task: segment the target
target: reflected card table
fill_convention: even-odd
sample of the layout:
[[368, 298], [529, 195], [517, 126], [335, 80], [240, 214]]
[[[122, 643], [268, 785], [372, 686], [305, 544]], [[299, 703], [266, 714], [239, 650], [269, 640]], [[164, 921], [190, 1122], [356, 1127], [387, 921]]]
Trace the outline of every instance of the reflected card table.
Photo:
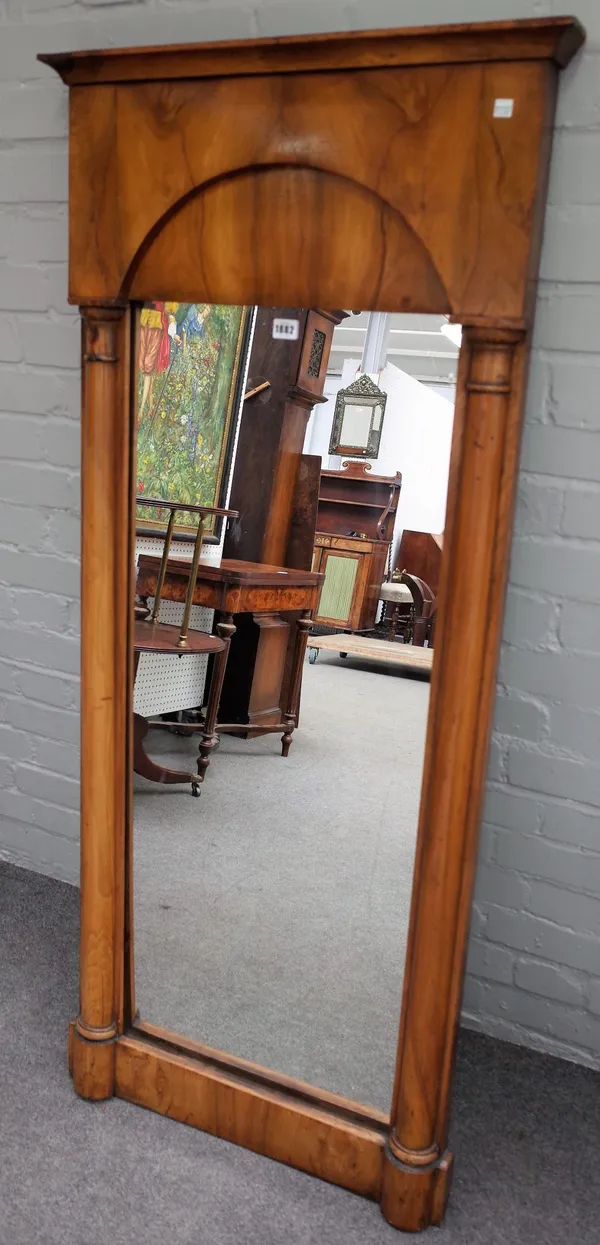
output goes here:
[[[219, 616], [219, 633], [231, 636], [231, 645], [222, 695], [217, 731], [249, 736], [282, 731], [282, 755], [287, 757], [298, 718], [303, 664], [308, 635], [324, 577], [321, 573], [224, 558], [219, 566], [200, 560], [193, 601], [196, 605], [215, 610]], [[170, 558], [162, 594], [163, 600], [184, 601], [189, 576], [190, 562]], [[136, 594], [143, 600], [152, 597], [155, 590], [160, 561], [157, 556], [141, 554], [138, 560]], [[285, 678], [290, 624], [284, 616], [289, 612], [296, 614], [296, 632], [291, 667]], [[253, 661], [248, 660], [249, 643], [236, 644], [236, 636], [249, 631]]]

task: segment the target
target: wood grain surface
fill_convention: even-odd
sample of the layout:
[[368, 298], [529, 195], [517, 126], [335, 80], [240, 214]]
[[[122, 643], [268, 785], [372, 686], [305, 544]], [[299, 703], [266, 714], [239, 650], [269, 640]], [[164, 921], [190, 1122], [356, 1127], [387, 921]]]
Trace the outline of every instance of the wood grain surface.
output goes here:
[[[164, 298], [264, 305], [362, 307], [459, 315], [463, 321], [491, 317], [522, 326], [528, 310], [530, 229], [555, 70], [549, 62], [528, 61], [331, 73], [73, 88], [71, 95], [70, 203], [79, 225], [70, 242], [70, 296], [72, 301]], [[514, 99], [513, 120], [492, 117], [495, 98]], [[363, 117], [365, 137], [355, 125], [356, 115]]]
[[[385, 1214], [397, 1226], [406, 1227], [411, 1189], [411, 1169], [423, 1172], [422, 1195], [411, 1201], [414, 1231], [430, 1223], [438, 1169], [446, 1160], [449, 1100], [477, 846], [477, 833], [485, 777], [510, 528], [516, 472], [515, 449], [523, 391], [521, 358], [524, 336], [501, 330], [477, 330], [466, 333], [460, 357], [448, 502], [431, 693], [397, 1064], [391, 1113], [390, 1160], [384, 1176]], [[468, 618], [468, 643], [465, 643], [464, 618]]]
[[128, 417], [130, 316], [125, 311], [91, 308], [82, 320], [82, 561], [81, 838], [80, 1007], [74, 1047], [74, 1080], [81, 1093], [93, 1086], [93, 1097], [109, 1097], [113, 1092], [113, 1058], [109, 1046], [124, 1023], [125, 900], [125, 838], [130, 806], [131, 738], [130, 720], [133, 652], [132, 637], [133, 564], [130, 555], [130, 492], [131, 424]]
[[258, 1086], [240, 1072], [223, 1069], [214, 1063], [154, 1046], [138, 1037], [127, 1035], [116, 1044], [116, 1089], [120, 1096], [257, 1152], [374, 1199], [379, 1197], [381, 1185], [381, 1162], [386, 1133], [384, 1127], [360, 1118], [351, 1110], [304, 1100], [281, 1087]]

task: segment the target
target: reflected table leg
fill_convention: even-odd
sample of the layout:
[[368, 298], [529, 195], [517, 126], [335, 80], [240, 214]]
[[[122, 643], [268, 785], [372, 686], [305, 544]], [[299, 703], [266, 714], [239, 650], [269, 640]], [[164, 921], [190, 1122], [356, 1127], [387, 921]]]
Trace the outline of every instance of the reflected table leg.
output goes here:
[[303, 665], [309, 632], [312, 626], [311, 610], [304, 610], [296, 625], [296, 637], [293, 662], [290, 683], [288, 704], [283, 715], [283, 723], [285, 727], [285, 732], [282, 737], [282, 756], [287, 758], [292, 741], [292, 737], [298, 718]]
[[219, 743], [219, 738], [216, 728], [217, 717], [232, 636], [235, 634], [236, 628], [231, 614], [226, 614], [217, 624], [216, 629], [218, 634], [225, 642], [225, 647], [215, 658], [203, 730], [203, 736], [199, 746], [199, 755], [197, 764], [199, 780], [204, 781], [205, 774], [210, 762], [211, 753]]

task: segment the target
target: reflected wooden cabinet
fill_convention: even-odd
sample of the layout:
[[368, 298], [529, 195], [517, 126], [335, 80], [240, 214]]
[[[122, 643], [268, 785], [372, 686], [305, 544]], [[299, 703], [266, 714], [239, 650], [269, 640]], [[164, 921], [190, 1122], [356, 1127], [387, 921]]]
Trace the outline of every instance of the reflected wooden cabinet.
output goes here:
[[346, 460], [340, 470], [321, 471], [318, 515], [312, 569], [325, 575], [315, 619], [315, 623], [356, 631], [371, 630], [375, 624], [381, 583], [385, 576], [401, 487], [401, 474], [391, 477], [371, 475], [371, 465]]
[[374, 626], [379, 596], [379, 589], [385, 573], [389, 544], [355, 538], [340, 538], [318, 532], [314, 550], [312, 569], [325, 575], [315, 619], [315, 623], [348, 629], [352, 631], [367, 630]]

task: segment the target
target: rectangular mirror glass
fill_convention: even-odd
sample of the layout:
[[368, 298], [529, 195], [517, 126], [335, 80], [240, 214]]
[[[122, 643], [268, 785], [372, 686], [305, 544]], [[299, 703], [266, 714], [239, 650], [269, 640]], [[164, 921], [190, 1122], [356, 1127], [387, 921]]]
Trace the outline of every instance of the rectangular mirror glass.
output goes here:
[[[142, 307], [137, 316], [137, 516], [135, 617], [133, 897], [136, 1023], [147, 1023], [388, 1112], [395, 1057], [435, 637], [458, 347], [441, 333], [440, 317], [388, 315], [376, 380], [386, 404], [377, 398], [344, 406], [339, 444], [379, 439], [375, 456], [330, 451], [339, 398], [363, 373], [369, 312], [222, 307], [168, 303]], [[295, 339], [277, 337], [274, 322], [283, 318], [298, 324]]]
[[372, 407], [356, 404], [346, 404], [344, 411], [341, 432], [341, 443], [345, 446], [367, 447], [368, 440], [373, 420], [374, 411]]

